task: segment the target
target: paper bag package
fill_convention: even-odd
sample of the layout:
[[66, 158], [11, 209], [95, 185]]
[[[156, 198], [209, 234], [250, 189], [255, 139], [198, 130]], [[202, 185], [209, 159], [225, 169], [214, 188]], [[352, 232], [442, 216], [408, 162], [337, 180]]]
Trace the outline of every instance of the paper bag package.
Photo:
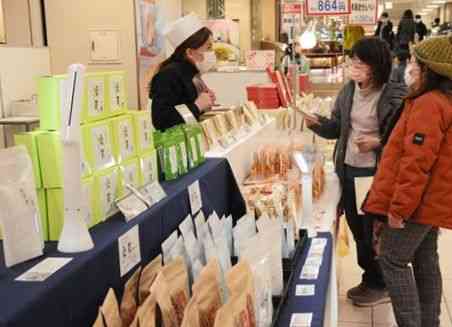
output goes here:
[[134, 187], [138, 189], [141, 185], [140, 180], [140, 162], [137, 158], [127, 161], [120, 165], [120, 179], [121, 191], [120, 196], [125, 196], [128, 192], [126, 185], [129, 184]]
[[34, 132], [21, 133], [14, 135], [15, 145], [24, 145], [27, 149], [32, 161], [33, 167], [34, 176], [36, 188], [41, 189], [43, 186], [41, 171], [40, 160], [37, 143], [37, 136], [43, 133], [42, 131], [32, 131]]
[[173, 180], [179, 177], [178, 160], [177, 139], [172, 136], [169, 132], [161, 133], [163, 132], [156, 131], [154, 134], [155, 141], [157, 152], [158, 152], [159, 166], [162, 173], [162, 178], [167, 181]]
[[127, 111], [127, 103], [126, 80], [126, 75], [124, 71], [114, 71], [106, 73], [107, 83], [107, 106], [110, 111], [110, 115], [114, 115], [114, 116], [128, 112]]
[[98, 210], [99, 218], [102, 221], [104, 221], [112, 216], [118, 212], [118, 210], [115, 204], [115, 200], [119, 198], [123, 192], [122, 189], [119, 176], [119, 167], [115, 166], [98, 172], [94, 175], [94, 184], [93, 189], [97, 195], [95, 199], [96, 201], [96, 206]]
[[[44, 242], [49, 240], [48, 223], [47, 202], [46, 197], [46, 193], [44, 189], [37, 189], [36, 191], [37, 195], [38, 207], [40, 215], [41, 227]], [[2, 240], [3, 236], [2, 237], [1, 227], [0, 229], [0, 240]]]
[[152, 150], [148, 152], [141, 155], [139, 159], [140, 161], [140, 185], [146, 185], [158, 181], [159, 174], [158, 169], [157, 154], [156, 150]]
[[114, 157], [115, 155], [116, 162], [121, 163], [126, 161], [136, 156], [137, 154], [137, 146], [136, 139], [132, 117], [128, 115], [121, 115], [110, 120], [111, 122], [113, 133]]
[[84, 153], [89, 170], [93, 172], [111, 167], [116, 164], [113, 154], [113, 133], [111, 125], [108, 121], [103, 121], [85, 125], [81, 128], [83, 148], [84, 148]]
[[[64, 224], [64, 193], [62, 188], [46, 189], [48, 216], [48, 231], [50, 241], [58, 241]], [[81, 205], [83, 209], [84, 216], [82, 217], [90, 228], [96, 225], [101, 221], [99, 217], [98, 202], [95, 197], [98, 193], [94, 190], [93, 178], [88, 178], [83, 180], [82, 181], [82, 196], [83, 202]]]
[[153, 136], [154, 128], [153, 130], [151, 115], [149, 111], [144, 111], [130, 110], [128, 113], [132, 116], [133, 122], [136, 137], [137, 147], [137, 151], [139, 155], [150, 150], [154, 148], [154, 143]]

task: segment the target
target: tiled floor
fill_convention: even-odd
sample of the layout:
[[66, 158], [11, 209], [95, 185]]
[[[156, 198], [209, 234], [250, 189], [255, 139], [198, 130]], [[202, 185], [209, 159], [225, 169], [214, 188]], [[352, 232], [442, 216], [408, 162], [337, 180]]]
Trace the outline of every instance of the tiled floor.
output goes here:
[[[388, 304], [377, 306], [373, 308], [359, 308], [352, 305], [346, 298], [346, 291], [350, 288], [357, 285], [360, 280], [360, 270], [356, 263], [356, 255], [353, 244], [351, 247], [351, 254], [344, 258], [338, 260], [339, 297], [339, 323], [338, 327], [391, 327], [396, 326], [391, 305]], [[441, 327], [452, 327], [452, 257], [446, 253], [452, 246], [452, 231], [442, 231], [440, 241], [440, 256], [443, 279], [443, 299], [441, 321]]]

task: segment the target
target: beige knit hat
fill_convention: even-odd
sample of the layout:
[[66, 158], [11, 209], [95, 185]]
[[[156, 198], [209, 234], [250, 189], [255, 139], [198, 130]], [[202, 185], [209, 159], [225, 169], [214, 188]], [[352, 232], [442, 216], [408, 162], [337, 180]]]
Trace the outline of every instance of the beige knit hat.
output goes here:
[[423, 63], [433, 71], [438, 74], [452, 79], [452, 36], [443, 36], [441, 37], [433, 37], [426, 40], [420, 43], [414, 47], [414, 54], [419, 61]]

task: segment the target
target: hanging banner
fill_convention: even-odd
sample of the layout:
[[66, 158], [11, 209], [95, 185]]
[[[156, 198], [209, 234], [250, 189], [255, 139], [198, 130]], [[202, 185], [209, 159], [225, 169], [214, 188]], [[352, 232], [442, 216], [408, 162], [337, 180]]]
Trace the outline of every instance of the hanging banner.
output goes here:
[[351, 10], [351, 14], [349, 17], [349, 23], [355, 25], [375, 25], [377, 22], [378, 9], [378, 5], [377, 0], [352, 0]]
[[303, 7], [301, 2], [297, 3], [285, 3], [281, 4], [281, 32], [289, 34], [292, 27], [295, 27], [296, 31], [300, 31], [301, 29], [303, 13]]
[[305, 0], [306, 8], [306, 12], [307, 16], [314, 16], [335, 15], [347, 15], [351, 13], [351, 0]]

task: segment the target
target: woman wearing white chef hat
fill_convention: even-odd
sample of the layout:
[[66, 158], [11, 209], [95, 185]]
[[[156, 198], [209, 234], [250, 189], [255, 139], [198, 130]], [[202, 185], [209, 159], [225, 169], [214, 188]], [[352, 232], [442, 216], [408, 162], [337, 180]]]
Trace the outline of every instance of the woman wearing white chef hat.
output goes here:
[[175, 107], [181, 105], [186, 105], [195, 118], [199, 119], [202, 113], [211, 109], [216, 100], [214, 93], [201, 80], [200, 75], [211, 69], [216, 63], [216, 58], [212, 48], [212, 33], [195, 14], [191, 14], [177, 20], [164, 32], [171, 45], [175, 49], [172, 55], [160, 65], [157, 73], [151, 81], [150, 96], [152, 100], [152, 116], [154, 127], [160, 130], [164, 130], [185, 122], [182, 115]]

